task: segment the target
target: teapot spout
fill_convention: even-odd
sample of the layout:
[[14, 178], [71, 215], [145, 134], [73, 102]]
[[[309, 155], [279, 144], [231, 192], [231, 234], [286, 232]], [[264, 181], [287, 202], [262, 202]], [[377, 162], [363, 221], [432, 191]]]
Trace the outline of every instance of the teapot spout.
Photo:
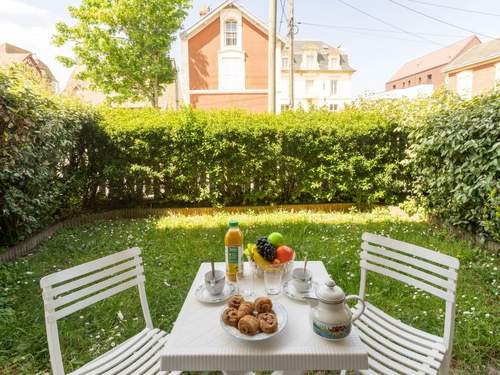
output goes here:
[[314, 307], [318, 305], [319, 301], [316, 297], [308, 296], [304, 296], [304, 299], [308, 302], [311, 307]]

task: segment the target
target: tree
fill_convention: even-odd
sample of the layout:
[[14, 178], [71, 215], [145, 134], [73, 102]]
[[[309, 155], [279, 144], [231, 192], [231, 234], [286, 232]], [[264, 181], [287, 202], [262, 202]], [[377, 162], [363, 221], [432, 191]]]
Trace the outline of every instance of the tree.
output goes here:
[[158, 99], [165, 86], [175, 79], [175, 67], [169, 55], [172, 43], [175, 39], [175, 34], [180, 27], [191, 4], [190, 0], [82, 0], [80, 7], [69, 7], [70, 16], [77, 22], [71, 26], [62, 22], [56, 24], [56, 33], [53, 37], [54, 44], [60, 46], [69, 42], [74, 43], [73, 51], [76, 59], [60, 56], [59, 59], [67, 68], [78, 64], [84, 67], [78, 78], [89, 81], [92, 88], [102, 91], [114, 102], [135, 101], [147, 99], [154, 107], [158, 107]]

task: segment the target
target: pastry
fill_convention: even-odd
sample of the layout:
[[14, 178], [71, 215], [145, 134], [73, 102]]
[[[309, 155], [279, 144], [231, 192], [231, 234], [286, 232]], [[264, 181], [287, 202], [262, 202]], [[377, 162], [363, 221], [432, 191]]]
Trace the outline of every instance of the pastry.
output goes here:
[[228, 307], [229, 308], [225, 309], [222, 315], [223, 322], [228, 325], [236, 327], [238, 326], [238, 319], [239, 321], [238, 314], [238, 310], [234, 308]]
[[259, 330], [260, 325], [258, 320], [252, 315], [246, 315], [239, 320], [238, 324], [238, 328], [241, 333], [246, 335], [251, 336], [255, 335]]
[[273, 333], [277, 331], [278, 325], [277, 316], [271, 313], [262, 313], [258, 315], [259, 326], [263, 333]]
[[238, 309], [241, 304], [242, 303], [244, 302], [244, 298], [240, 295], [235, 295], [231, 297], [228, 302], [228, 306], [233, 308]]
[[238, 309], [238, 318], [240, 319], [244, 316], [248, 315], [252, 315], [254, 310], [254, 306], [253, 303], [246, 301], [241, 303]]
[[255, 304], [255, 310], [259, 313], [263, 313], [270, 312], [272, 309], [272, 302], [269, 298], [265, 297], [260, 297], [255, 300], [254, 306]]

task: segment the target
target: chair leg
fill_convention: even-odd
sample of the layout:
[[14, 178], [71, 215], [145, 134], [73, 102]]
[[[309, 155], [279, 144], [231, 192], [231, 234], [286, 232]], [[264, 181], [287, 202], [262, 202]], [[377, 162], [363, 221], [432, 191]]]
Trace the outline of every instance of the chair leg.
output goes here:
[[451, 360], [451, 355], [447, 352], [444, 357], [439, 370], [439, 375], [448, 375], [449, 371], [450, 364]]

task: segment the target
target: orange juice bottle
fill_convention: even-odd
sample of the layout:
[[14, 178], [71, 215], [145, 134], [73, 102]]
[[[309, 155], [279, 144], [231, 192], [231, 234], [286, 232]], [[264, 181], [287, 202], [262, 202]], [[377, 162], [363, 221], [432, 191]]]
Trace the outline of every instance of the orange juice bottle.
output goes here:
[[229, 222], [229, 228], [224, 237], [225, 251], [226, 274], [228, 281], [236, 282], [236, 277], [237, 273], [242, 271], [243, 240], [243, 234], [239, 228], [239, 224], [237, 220], [231, 219]]

